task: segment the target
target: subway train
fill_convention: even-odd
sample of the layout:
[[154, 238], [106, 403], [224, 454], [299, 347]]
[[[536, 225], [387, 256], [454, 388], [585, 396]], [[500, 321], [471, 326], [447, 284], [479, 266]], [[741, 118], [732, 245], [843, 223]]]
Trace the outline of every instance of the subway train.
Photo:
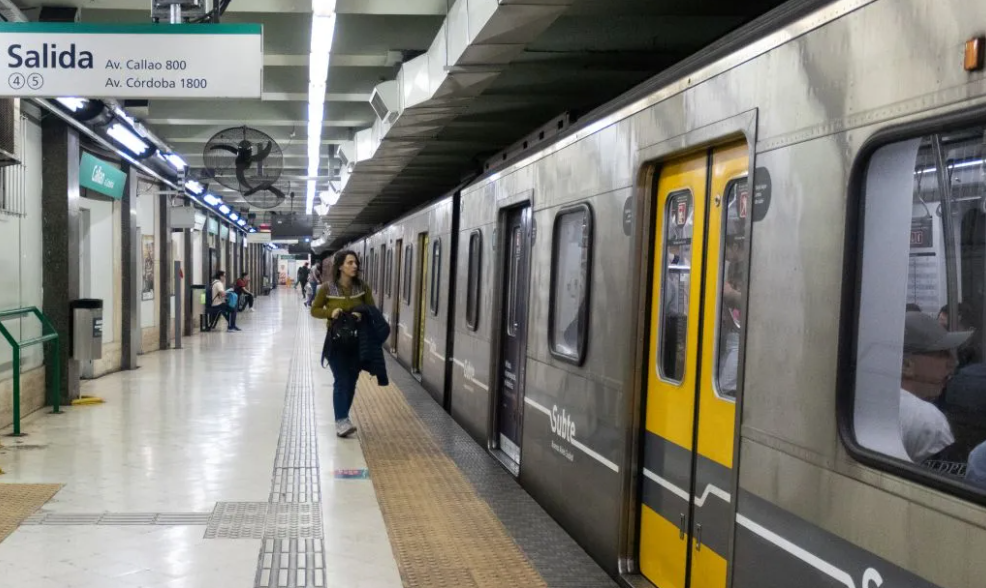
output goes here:
[[977, 0], [839, 0], [825, 3], [792, 3], [575, 122], [565, 131], [508, 158], [462, 187], [347, 246], [361, 255], [363, 275], [393, 329], [387, 347], [448, 413], [508, 471], [620, 585], [668, 588], [816, 588], [969, 588], [986, 586], [986, 386], [983, 317], [986, 268], [986, 79], [982, 70], [986, 4]]

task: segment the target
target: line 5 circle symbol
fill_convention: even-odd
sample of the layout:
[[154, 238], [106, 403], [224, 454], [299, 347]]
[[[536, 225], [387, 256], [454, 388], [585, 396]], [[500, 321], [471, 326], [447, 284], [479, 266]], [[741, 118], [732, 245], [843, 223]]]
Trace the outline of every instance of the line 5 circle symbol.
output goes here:
[[42, 75], [38, 73], [30, 73], [27, 78], [27, 84], [29, 88], [33, 90], [37, 90], [41, 88], [44, 84], [44, 79]]

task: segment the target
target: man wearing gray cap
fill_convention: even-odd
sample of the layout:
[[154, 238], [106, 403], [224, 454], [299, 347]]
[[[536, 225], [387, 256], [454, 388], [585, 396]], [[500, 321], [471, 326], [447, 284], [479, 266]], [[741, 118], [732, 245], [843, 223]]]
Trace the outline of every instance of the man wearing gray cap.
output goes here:
[[906, 312], [900, 399], [900, 425], [903, 444], [908, 454], [915, 463], [921, 463], [953, 444], [955, 440], [948, 422], [943, 413], [927, 400], [933, 400], [939, 396], [956, 366], [955, 350], [971, 336], [971, 332], [948, 332], [933, 318], [921, 312]]

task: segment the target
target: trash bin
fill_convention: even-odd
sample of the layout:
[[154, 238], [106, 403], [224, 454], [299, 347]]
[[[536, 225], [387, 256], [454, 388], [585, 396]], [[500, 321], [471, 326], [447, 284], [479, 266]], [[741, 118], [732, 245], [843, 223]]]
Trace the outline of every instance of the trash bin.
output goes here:
[[191, 292], [191, 311], [193, 317], [198, 317], [200, 330], [204, 330], [207, 324], [206, 309], [207, 286], [202, 284], [193, 284], [190, 286]]
[[102, 358], [103, 303], [101, 299], [80, 299], [70, 302], [70, 308], [72, 316], [72, 329], [71, 338], [72, 342], [71, 353], [71, 358], [80, 361], [91, 361]]

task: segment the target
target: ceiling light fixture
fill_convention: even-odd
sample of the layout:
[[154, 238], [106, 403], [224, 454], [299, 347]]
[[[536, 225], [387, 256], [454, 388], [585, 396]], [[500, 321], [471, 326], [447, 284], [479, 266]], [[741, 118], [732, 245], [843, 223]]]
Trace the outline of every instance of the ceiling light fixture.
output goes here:
[[142, 140], [134, 133], [120, 123], [114, 123], [106, 132], [112, 138], [138, 156], [142, 156], [151, 148], [148, 144]]
[[57, 103], [58, 102], [73, 112], [77, 112], [83, 108], [88, 104], [88, 100], [83, 98], [71, 97], [64, 97], [62, 98], [56, 98]]
[[244, 219], [239, 219], [241, 220], [237, 221], [237, 224], [241, 227], [245, 226], [247, 223], [248, 222]]
[[230, 220], [235, 222], [239, 220], [239, 218], [240, 218], [238, 214], [234, 212], [232, 212], [228, 215]]
[[230, 213], [230, 209], [228, 206], [224, 204], [220, 204], [219, 209], [220, 212], [225, 215]]
[[177, 171], [181, 171], [187, 168], [187, 164], [179, 155], [174, 153], [171, 153], [164, 156], [167, 160]]
[[[324, 108], [329, 64], [336, 21], [336, 0], [312, 0], [313, 13], [311, 33], [309, 90], [308, 103], [308, 176], [318, 176], [322, 133], [324, 117]], [[306, 214], [312, 214], [316, 193], [316, 182], [308, 179], [306, 193]]]
[[204, 192], [204, 187], [198, 182], [194, 180], [188, 180], [185, 184], [185, 188], [195, 195], [200, 195]]
[[206, 194], [203, 198], [204, 202], [205, 202], [211, 206], [217, 206], [222, 203], [222, 200], [214, 195], [210, 194]]

